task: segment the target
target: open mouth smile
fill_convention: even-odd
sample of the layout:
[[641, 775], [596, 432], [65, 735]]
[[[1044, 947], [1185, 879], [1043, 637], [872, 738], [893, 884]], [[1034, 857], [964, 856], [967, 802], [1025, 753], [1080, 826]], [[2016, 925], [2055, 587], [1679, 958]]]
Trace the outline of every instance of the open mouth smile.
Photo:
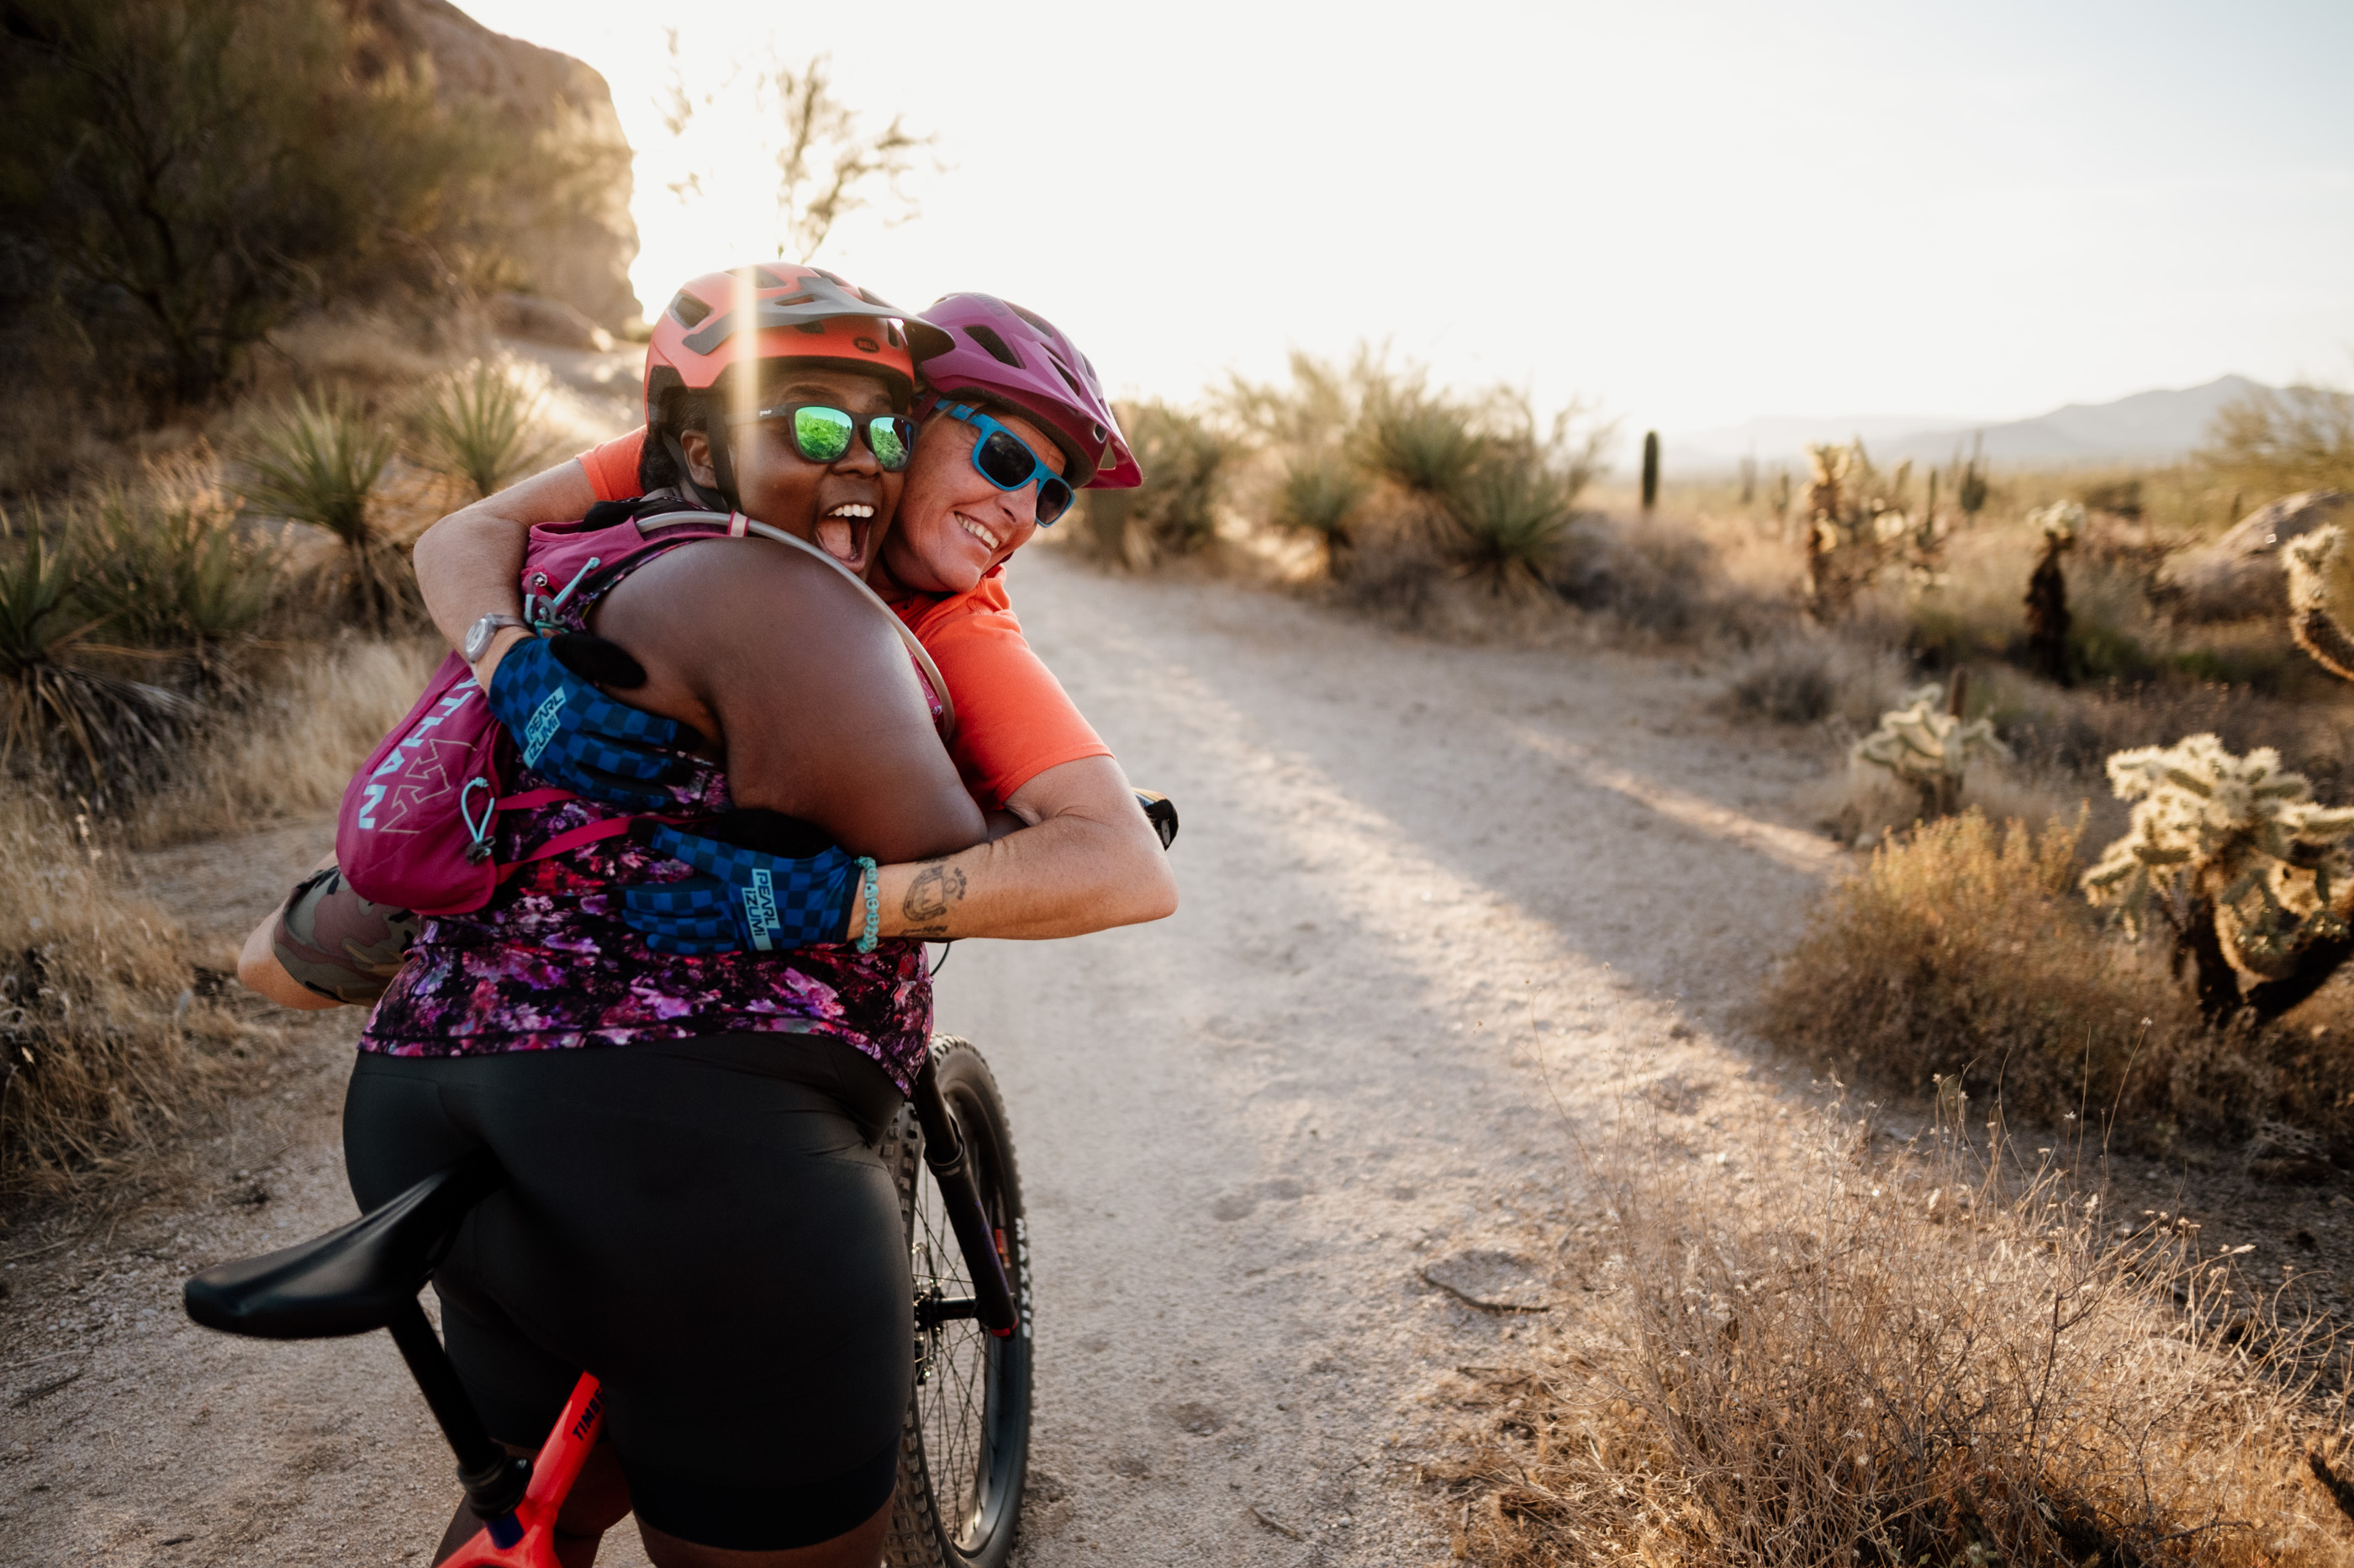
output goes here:
[[853, 502], [837, 504], [818, 519], [815, 530], [816, 541], [822, 548], [844, 565], [855, 568], [864, 565], [868, 539], [876, 510], [872, 504]]

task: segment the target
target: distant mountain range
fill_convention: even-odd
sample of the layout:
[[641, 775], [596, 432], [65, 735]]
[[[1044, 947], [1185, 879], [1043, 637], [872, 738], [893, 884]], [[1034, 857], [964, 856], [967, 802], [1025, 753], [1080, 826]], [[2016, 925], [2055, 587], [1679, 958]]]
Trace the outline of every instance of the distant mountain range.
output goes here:
[[2264, 387], [2236, 374], [2187, 389], [2148, 391], [2100, 405], [2069, 405], [2032, 418], [1990, 424], [1942, 417], [1808, 418], [1766, 416], [1734, 426], [1665, 439], [1662, 462], [1670, 472], [1721, 471], [1753, 454], [1766, 473], [1784, 464], [1803, 472], [1808, 444], [1862, 438], [1875, 462], [1945, 462], [1979, 439], [1987, 461], [2009, 466], [2071, 467], [2113, 462], [2177, 461], [2203, 444], [2213, 416], [2224, 405]]

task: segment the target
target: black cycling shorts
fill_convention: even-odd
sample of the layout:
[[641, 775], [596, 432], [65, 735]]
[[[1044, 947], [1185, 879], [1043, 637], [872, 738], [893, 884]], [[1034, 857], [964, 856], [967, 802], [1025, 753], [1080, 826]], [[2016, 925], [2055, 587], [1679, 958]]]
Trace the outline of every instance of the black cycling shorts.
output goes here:
[[346, 1095], [345, 1138], [349, 1181], [364, 1211], [480, 1148], [493, 1151], [510, 1180], [470, 1217], [435, 1279], [448, 1346], [465, 1386], [498, 1440], [537, 1449], [584, 1368], [601, 1380], [606, 1425], [641, 1520], [694, 1544], [758, 1552], [811, 1545], [840, 1535], [872, 1516], [890, 1496], [911, 1371], [911, 1282], [895, 1178], [876, 1149], [902, 1097], [880, 1067], [843, 1042], [802, 1033], [738, 1033], [619, 1046], [431, 1059], [361, 1054]]

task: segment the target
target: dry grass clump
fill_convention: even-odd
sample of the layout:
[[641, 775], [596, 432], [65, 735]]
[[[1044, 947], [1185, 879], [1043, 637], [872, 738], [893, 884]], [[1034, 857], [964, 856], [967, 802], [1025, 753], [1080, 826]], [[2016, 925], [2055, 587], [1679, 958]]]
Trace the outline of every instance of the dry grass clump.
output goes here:
[[2188, 987], [2168, 975], [2151, 949], [2109, 936], [2076, 890], [2083, 823], [2054, 819], [2037, 833], [2016, 819], [1999, 828], [1975, 809], [1921, 827], [1875, 851], [1866, 870], [1834, 887], [1760, 1001], [1754, 1022], [1766, 1038], [1853, 1081], [1862, 1078], [1924, 1093], [1940, 1078], [1967, 1081], [1998, 1097], [2009, 1113], [2056, 1124], [2081, 1114], [2115, 1115], [2115, 1136], [2127, 1147], [2165, 1148], [2183, 1134], [2237, 1143], [2278, 1122], [2334, 1138], [2347, 1130], [2354, 1065], [2306, 1034], [2242, 1024], [2218, 1031], [2205, 1027]]
[[135, 801], [123, 823], [133, 842], [144, 848], [252, 829], [272, 819], [334, 807], [355, 768], [415, 702], [430, 671], [447, 649], [427, 639], [391, 641], [353, 637], [334, 642], [315, 655], [289, 659], [241, 708], [202, 726], [166, 784]]
[[0, 1198], [64, 1190], [78, 1174], [108, 1166], [181, 1127], [187, 1118], [218, 1100], [232, 1080], [226, 1054], [237, 1049], [242, 1028], [217, 998], [228, 977], [195, 966], [183, 931], [163, 910], [125, 892], [84, 817], [17, 794], [0, 806]]
[[[1605, 1220], [1593, 1233], [1587, 1311], [1541, 1343], [1527, 1367], [1485, 1373], [1465, 1401], [1481, 1412], [1464, 1458], [1436, 1471], [1461, 1498], [1457, 1555], [1491, 1563], [1801, 1564], [2285, 1564], [2342, 1562], [2347, 1523], [2306, 1474], [2306, 1448], [2340, 1435], [2313, 1390], [2331, 1350], [2274, 1299], [2253, 1296], [2166, 1215], [2119, 1217], [2063, 1181], [2048, 1155], [2025, 1170], [1959, 1137], [1959, 1096], [1946, 1126], [1891, 1152], [1838, 1107], [1818, 1126], [1763, 1134], [1731, 1162], [1694, 1159], [1662, 1138], [1623, 1137], [1598, 1161]], [[1776, 1179], [1741, 1181], [1753, 1160]]]
[[1876, 724], [1881, 714], [1898, 705], [1911, 675], [1895, 655], [1802, 628], [1794, 628], [1758, 644], [1734, 665], [1723, 701], [1734, 712], [1777, 723], [1804, 725], [1834, 720], [1845, 730], [1861, 735]]

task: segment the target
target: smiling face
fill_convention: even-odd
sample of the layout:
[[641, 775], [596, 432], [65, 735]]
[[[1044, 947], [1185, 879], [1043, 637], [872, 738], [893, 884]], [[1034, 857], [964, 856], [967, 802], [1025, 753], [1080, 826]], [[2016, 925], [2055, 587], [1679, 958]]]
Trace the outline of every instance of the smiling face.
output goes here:
[[[1037, 529], [1035, 481], [1016, 491], [1001, 491], [974, 467], [970, 454], [981, 435], [976, 427], [936, 411], [921, 427], [897, 520], [883, 547], [884, 567], [898, 585], [919, 593], [963, 593], [1029, 540]], [[1066, 456], [1040, 425], [1001, 406], [983, 410], [1023, 440], [1052, 472], [1065, 472]]]
[[[748, 516], [816, 544], [856, 573], [865, 574], [898, 503], [905, 474], [885, 472], [864, 440], [856, 440], [831, 464], [816, 463], [800, 456], [786, 420], [730, 420], [729, 441], [739, 507]], [[818, 403], [846, 411], [863, 429], [872, 417], [903, 411], [883, 381], [857, 371], [785, 364], [764, 376], [758, 407]], [[697, 485], [716, 487], [709, 440], [704, 430], [682, 430], [679, 445]]]

